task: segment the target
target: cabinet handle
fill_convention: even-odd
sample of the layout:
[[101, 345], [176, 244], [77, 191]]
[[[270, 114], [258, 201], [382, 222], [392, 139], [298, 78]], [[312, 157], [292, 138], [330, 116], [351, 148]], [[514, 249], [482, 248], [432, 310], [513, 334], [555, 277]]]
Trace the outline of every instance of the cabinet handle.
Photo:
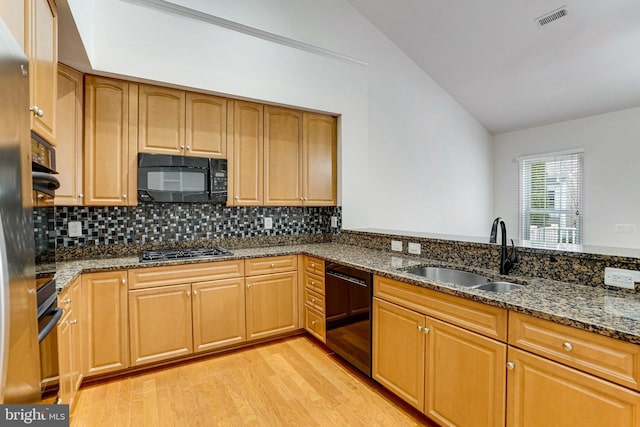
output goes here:
[[123, 197], [121, 198], [126, 200], [127, 199], [127, 195], [125, 194], [124, 194], [121, 196]]
[[564, 342], [563, 345], [564, 351], [565, 349], [568, 353], [569, 352], [573, 350], [573, 348], [572, 344], [568, 342]]
[[196, 296], [198, 292], [197, 290], [194, 290], [193, 293], [194, 296]]
[[513, 362], [507, 362], [506, 366], [508, 370], [514, 370], [515, 368], [515, 363]]
[[126, 284], [126, 279], [122, 278], [124, 279], [121, 279], [121, 284], [124, 284], [122, 285]]
[[72, 300], [69, 298], [67, 298], [63, 300], [63, 303], [68, 304], [70, 304]]
[[44, 115], [44, 113], [42, 109], [40, 109], [37, 105], [33, 105], [29, 110], [34, 113], [37, 117], [42, 118]]

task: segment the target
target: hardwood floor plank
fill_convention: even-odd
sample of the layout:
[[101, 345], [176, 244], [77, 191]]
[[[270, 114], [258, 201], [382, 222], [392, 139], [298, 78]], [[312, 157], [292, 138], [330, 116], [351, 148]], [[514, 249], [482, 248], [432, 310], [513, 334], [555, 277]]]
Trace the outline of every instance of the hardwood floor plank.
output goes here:
[[321, 344], [306, 336], [296, 336], [219, 355], [140, 373], [83, 387], [71, 425], [92, 427], [97, 425], [122, 426], [319, 426], [435, 426], [428, 419], [343, 362]]

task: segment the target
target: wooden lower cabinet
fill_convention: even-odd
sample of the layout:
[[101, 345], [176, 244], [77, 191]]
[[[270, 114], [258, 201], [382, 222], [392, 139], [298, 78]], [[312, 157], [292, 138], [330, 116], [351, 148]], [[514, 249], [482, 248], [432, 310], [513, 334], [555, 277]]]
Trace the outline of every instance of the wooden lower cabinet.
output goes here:
[[373, 301], [372, 362], [372, 377], [411, 405], [424, 412], [425, 372], [425, 335], [422, 330], [424, 323], [425, 316], [392, 303], [374, 297]]
[[70, 411], [73, 411], [77, 393], [83, 378], [82, 371], [82, 339], [80, 327], [81, 309], [81, 280], [78, 276], [59, 296], [58, 305], [65, 311], [63, 317], [57, 326], [59, 371], [59, 403], [70, 405]]
[[440, 424], [448, 426], [504, 426], [506, 376], [505, 371], [507, 345], [374, 297], [373, 308], [373, 378], [390, 390]]
[[129, 291], [129, 321], [130, 355], [131, 365], [135, 366], [193, 353], [191, 303], [191, 284], [185, 284]]
[[590, 375], [531, 354], [527, 352], [509, 347], [508, 361], [513, 364], [513, 369], [508, 371], [508, 389], [507, 426], [590, 427], [628, 427], [640, 425], [640, 394]]
[[82, 326], [83, 374], [86, 377], [121, 370], [128, 367], [128, 338], [127, 315], [127, 271], [108, 271], [96, 273], [82, 274]]
[[209, 350], [246, 341], [245, 315], [245, 290], [243, 277], [234, 279], [220, 280], [192, 284], [193, 293], [192, 304], [193, 328], [193, 346], [195, 352]]
[[291, 331], [298, 329], [298, 303], [297, 280], [297, 271], [246, 277], [246, 315], [247, 339], [259, 339]]

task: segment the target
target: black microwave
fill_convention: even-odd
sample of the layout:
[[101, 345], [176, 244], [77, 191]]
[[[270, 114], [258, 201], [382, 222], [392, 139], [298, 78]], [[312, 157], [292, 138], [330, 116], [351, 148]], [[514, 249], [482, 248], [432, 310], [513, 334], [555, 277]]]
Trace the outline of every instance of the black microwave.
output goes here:
[[138, 153], [138, 202], [199, 202], [221, 204], [227, 203], [227, 159], [219, 159], [140, 153]]

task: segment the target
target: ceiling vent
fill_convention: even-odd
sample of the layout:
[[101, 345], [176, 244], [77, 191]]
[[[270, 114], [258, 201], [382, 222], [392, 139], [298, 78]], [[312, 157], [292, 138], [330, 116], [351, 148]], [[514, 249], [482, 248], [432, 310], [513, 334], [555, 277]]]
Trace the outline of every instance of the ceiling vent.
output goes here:
[[539, 27], [541, 27], [557, 20], [567, 15], [568, 13], [565, 5], [560, 8], [545, 14], [535, 19]]

